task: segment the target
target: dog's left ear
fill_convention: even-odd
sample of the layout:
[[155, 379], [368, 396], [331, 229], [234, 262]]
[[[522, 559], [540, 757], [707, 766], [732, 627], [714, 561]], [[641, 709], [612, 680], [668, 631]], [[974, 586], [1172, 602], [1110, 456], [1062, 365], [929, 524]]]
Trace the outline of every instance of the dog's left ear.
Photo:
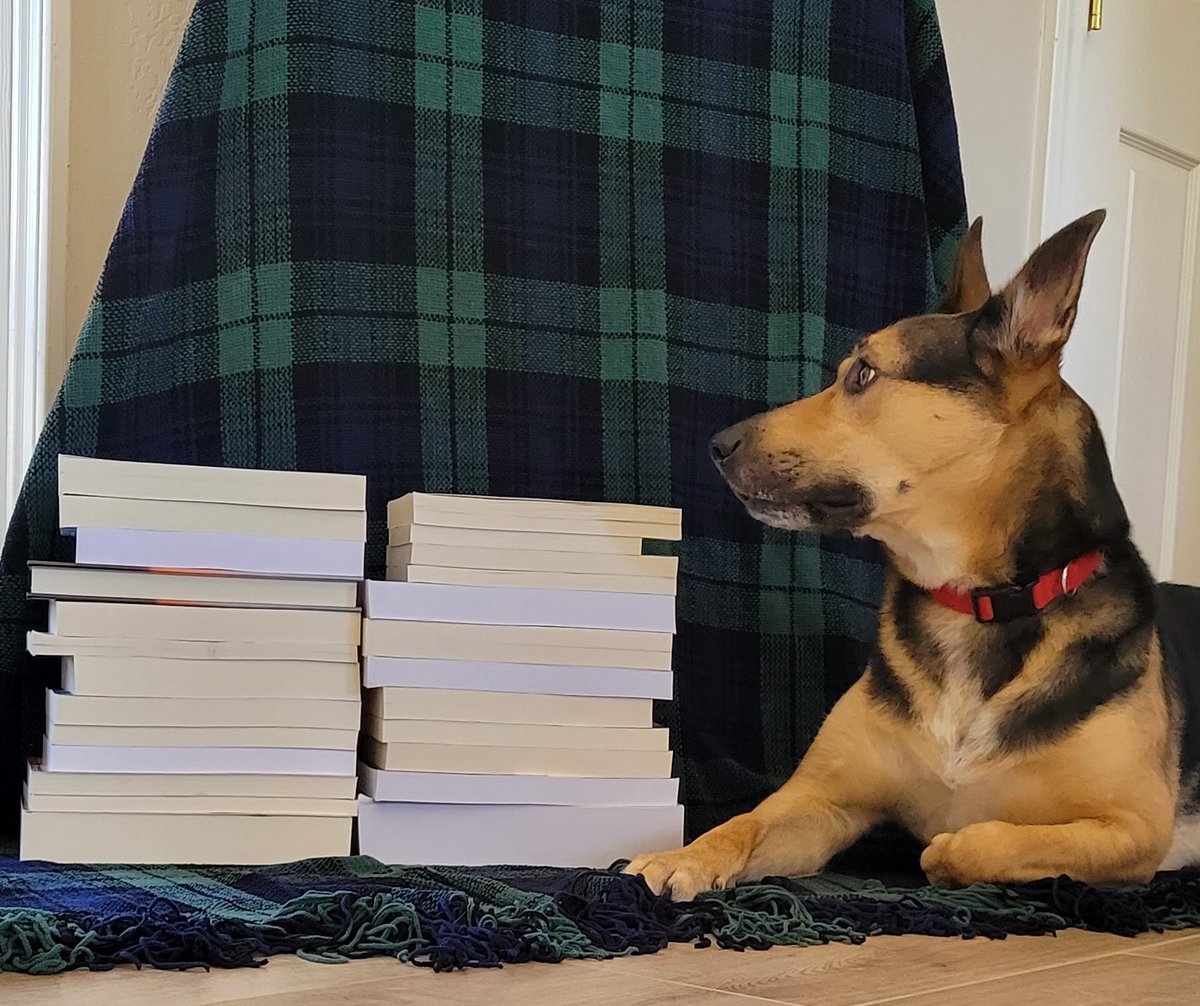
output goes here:
[[1070, 334], [1075, 318], [1088, 254], [1096, 235], [1106, 216], [1106, 210], [1098, 209], [1065, 226], [1040, 245], [1002, 294], [1006, 318], [996, 335], [995, 348], [1007, 357], [1035, 366], [1046, 362], [1060, 352]]
[[981, 239], [982, 231], [982, 218], [978, 217], [971, 225], [958, 247], [951, 275], [943, 292], [938, 308], [938, 313], [951, 314], [973, 311], [982, 306], [992, 294], [983, 259]]

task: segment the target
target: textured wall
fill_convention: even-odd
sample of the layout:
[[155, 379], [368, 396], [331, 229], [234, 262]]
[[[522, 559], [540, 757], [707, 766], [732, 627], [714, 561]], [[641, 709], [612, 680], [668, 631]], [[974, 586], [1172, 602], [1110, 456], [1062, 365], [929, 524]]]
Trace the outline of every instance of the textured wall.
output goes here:
[[96, 286], [107, 250], [144, 149], [157, 107], [194, 0], [70, 0], [69, 108], [66, 185], [63, 360], [48, 360], [50, 367], [61, 366], [70, 352]]
[[1052, 24], [1058, 0], [937, 0], [957, 118], [969, 215], [984, 217], [984, 251], [990, 275], [995, 283], [1003, 283], [1021, 264], [1041, 235], [1041, 209], [1048, 86], [1053, 42]]

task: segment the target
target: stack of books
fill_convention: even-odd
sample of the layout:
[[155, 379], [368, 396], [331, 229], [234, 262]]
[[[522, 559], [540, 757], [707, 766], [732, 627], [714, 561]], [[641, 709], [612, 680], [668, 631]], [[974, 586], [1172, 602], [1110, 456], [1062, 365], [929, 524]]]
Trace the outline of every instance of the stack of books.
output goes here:
[[606, 866], [631, 850], [679, 845], [684, 823], [666, 730], [652, 726], [653, 699], [672, 696], [671, 650], [675, 625], [676, 558], [641, 555], [643, 539], [678, 540], [682, 534], [679, 510], [635, 505], [412, 494], [389, 504], [389, 581], [365, 583], [363, 599], [364, 715], [358, 832], [360, 852], [388, 862], [472, 865], [501, 863]]
[[22, 858], [74, 862], [141, 862], [267, 863], [350, 852], [355, 796], [356, 745], [361, 712], [358, 657], [361, 623], [357, 594], [362, 575], [365, 534], [365, 481], [361, 476], [132, 463], [62, 456], [59, 460], [60, 524], [76, 540], [76, 564], [31, 563], [31, 594], [49, 601], [48, 631], [29, 633], [30, 653], [62, 658], [62, 687], [47, 694], [47, 730], [41, 759], [31, 763], [25, 787], [20, 848]]

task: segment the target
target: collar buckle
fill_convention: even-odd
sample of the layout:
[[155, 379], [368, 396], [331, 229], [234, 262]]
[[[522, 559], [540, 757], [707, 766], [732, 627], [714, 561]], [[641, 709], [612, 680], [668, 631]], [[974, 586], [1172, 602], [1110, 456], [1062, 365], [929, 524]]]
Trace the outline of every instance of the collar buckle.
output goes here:
[[977, 588], [970, 591], [972, 609], [976, 620], [984, 624], [1007, 621], [1036, 614], [1038, 610], [1033, 597], [1032, 585], [1006, 585], [1001, 587]]

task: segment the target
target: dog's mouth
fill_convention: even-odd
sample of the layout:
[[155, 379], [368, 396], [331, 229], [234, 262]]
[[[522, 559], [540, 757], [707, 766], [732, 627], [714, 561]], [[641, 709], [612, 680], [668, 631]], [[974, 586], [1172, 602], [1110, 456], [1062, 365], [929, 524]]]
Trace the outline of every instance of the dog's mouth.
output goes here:
[[794, 489], [782, 492], [730, 486], [752, 517], [770, 526], [793, 530], [813, 529], [827, 533], [852, 532], [864, 522], [871, 510], [870, 495], [861, 487], [849, 481], [838, 480], [799, 490]]
[[814, 522], [811, 514], [804, 506], [793, 503], [782, 504], [768, 496], [741, 493], [735, 490], [735, 494], [745, 507], [751, 517], [769, 526], [792, 530], [802, 530], [812, 527]]

